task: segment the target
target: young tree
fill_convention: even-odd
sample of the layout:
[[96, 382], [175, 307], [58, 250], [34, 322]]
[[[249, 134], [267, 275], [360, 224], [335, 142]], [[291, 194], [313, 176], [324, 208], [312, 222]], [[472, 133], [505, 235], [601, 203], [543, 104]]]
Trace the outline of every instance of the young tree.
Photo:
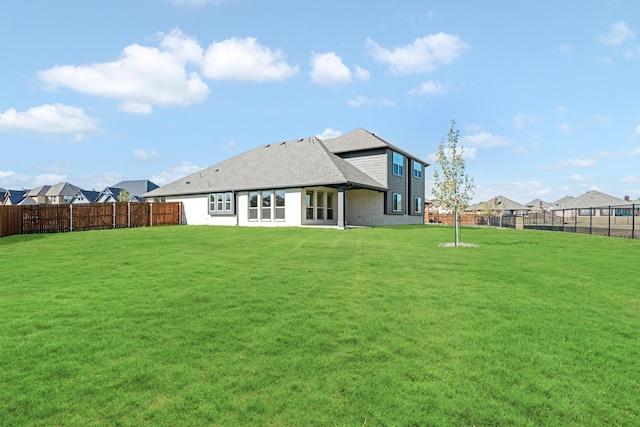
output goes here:
[[473, 196], [475, 187], [474, 180], [466, 174], [464, 160], [462, 156], [464, 152], [464, 147], [458, 147], [459, 131], [455, 129], [455, 120], [452, 119], [447, 138], [442, 140], [440, 144], [436, 155], [438, 167], [434, 168], [434, 182], [433, 193], [436, 198], [440, 200], [442, 206], [446, 209], [454, 212], [455, 220], [455, 245], [458, 246], [460, 241], [460, 213], [468, 206]]
[[483, 203], [482, 210], [482, 214], [486, 221], [486, 225], [489, 226], [490, 224], [490, 219], [495, 215], [494, 210], [494, 199], [488, 201]]
[[118, 201], [121, 202], [129, 202], [131, 199], [130, 193], [125, 189], [121, 189], [118, 195]]

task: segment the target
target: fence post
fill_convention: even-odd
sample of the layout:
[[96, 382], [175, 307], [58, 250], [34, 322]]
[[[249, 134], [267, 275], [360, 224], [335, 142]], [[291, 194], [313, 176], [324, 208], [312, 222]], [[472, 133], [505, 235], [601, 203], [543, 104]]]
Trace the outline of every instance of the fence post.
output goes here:
[[562, 230], [564, 233], [565, 229], [565, 211], [563, 208], [562, 213]]
[[131, 228], [131, 205], [130, 201], [128, 202], [127, 203], [127, 228]]
[[635, 204], [632, 204], [632, 233], [631, 235], [633, 240], [635, 237]]
[[592, 228], [593, 210], [594, 209], [590, 208], [590, 225], [589, 230], [590, 228], [590, 233], [589, 233], [591, 236], [592, 232]]
[[69, 211], [70, 223], [70, 227], [69, 231], [72, 232], [73, 230], [73, 205], [71, 204], [69, 204]]
[[116, 227], [116, 203], [114, 202], [112, 202], [112, 228], [115, 229]]
[[608, 209], [608, 235], [610, 238], [611, 234], [611, 207], [609, 204]]
[[574, 233], [577, 233], [577, 229], [578, 213], [578, 208], [576, 208], [574, 212]]
[[149, 205], [149, 223], [152, 228], [153, 225], [153, 221], [152, 217], [153, 209], [153, 202], [150, 202]]

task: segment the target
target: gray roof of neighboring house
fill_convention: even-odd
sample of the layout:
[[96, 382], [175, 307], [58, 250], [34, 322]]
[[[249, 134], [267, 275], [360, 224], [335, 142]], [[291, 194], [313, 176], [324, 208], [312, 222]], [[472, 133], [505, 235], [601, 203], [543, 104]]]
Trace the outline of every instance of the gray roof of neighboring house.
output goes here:
[[81, 189], [75, 196], [76, 198], [83, 197], [90, 203], [92, 203], [96, 201], [100, 195], [101, 193], [96, 191], [90, 190], [85, 190]]
[[42, 185], [44, 186], [37, 187], [30, 190], [29, 191], [27, 195], [29, 197], [44, 196], [51, 187], [52, 186], [46, 185]]
[[497, 196], [484, 203], [493, 202], [493, 200], [497, 199], [497, 203], [501, 205], [500, 207], [501, 209], [503, 204], [504, 205], [504, 209], [507, 210], [528, 210], [528, 207], [523, 205], [508, 198], [503, 196]]
[[556, 202], [551, 203], [551, 207], [555, 209], [560, 209], [564, 208], [564, 205], [570, 202], [575, 197], [571, 196], [566, 196], [562, 198], [555, 201]]
[[631, 203], [626, 200], [597, 191], [593, 190], [574, 198], [573, 198], [560, 206], [561, 209], [569, 209], [612, 206], [628, 205]]
[[358, 128], [350, 132], [335, 138], [323, 140], [323, 142], [330, 151], [334, 153], [342, 153], [367, 150], [379, 148], [388, 148], [393, 150], [410, 158], [414, 159], [428, 167], [428, 163], [410, 154], [372, 133], [362, 128]]
[[78, 192], [82, 190], [81, 188], [67, 182], [61, 182], [50, 187], [48, 191], [46, 192], [46, 196], [75, 196]]
[[122, 181], [112, 186], [111, 188], [118, 188], [127, 190], [131, 196], [139, 196], [160, 187], [158, 185], [148, 180], [129, 180], [127, 181]]
[[326, 185], [351, 185], [378, 190], [386, 190], [386, 187], [343, 159], [332, 153], [321, 140], [315, 137], [309, 137], [298, 140], [262, 145], [159, 188], [144, 194], [146, 198], [176, 195], [203, 194], [215, 192], [236, 191]]
[[3, 196], [8, 195], [9, 200], [12, 205], [23, 204], [20, 202], [23, 202], [27, 196], [29, 190], [21, 189], [23, 190], [5, 190], [3, 194]]
[[542, 200], [538, 198], [533, 200], [528, 203], [525, 204], [525, 206], [531, 209], [541, 209], [548, 210], [552, 204], [550, 203]]

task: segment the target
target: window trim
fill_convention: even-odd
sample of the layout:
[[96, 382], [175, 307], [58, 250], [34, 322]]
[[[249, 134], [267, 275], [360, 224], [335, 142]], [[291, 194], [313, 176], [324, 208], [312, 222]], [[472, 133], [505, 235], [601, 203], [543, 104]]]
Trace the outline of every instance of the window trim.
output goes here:
[[422, 165], [421, 163], [414, 160], [413, 163], [413, 177], [417, 179], [422, 179]]
[[422, 212], [422, 198], [417, 196], [415, 196], [414, 199], [414, 214], [421, 214]]
[[393, 175], [400, 176], [404, 176], [404, 163], [405, 156], [401, 154], [394, 151], [393, 150], [392, 159], [392, 171]]
[[[223, 192], [221, 193], [210, 193], [208, 196], [208, 213], [211, 215], [231, 215], [235, 214], [235, 198], [233, 192]], [[229, 199], [227, 205], [227, 198]]]
[[395, 212], [402, 212], [402, 194], [398, 193], [392, 193], [392, 211]]

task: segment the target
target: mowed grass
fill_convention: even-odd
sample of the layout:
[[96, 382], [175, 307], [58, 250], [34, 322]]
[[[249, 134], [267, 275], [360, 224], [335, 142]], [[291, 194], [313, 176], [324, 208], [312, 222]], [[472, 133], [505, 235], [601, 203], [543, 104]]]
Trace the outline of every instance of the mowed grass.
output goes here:
[[340, 230], [299, 228], [272, 229], [178, 226], [0, 238], [0, 426], [168, 425], [270, 426], [499, 426], [639, 425], [640, 417], [640, 241], [558, 233], [491, 229], [462, 229], [463, 241], [479, 244], [479, 249], [437, 247], [454, 239], [451, 227], [417, 226]]

